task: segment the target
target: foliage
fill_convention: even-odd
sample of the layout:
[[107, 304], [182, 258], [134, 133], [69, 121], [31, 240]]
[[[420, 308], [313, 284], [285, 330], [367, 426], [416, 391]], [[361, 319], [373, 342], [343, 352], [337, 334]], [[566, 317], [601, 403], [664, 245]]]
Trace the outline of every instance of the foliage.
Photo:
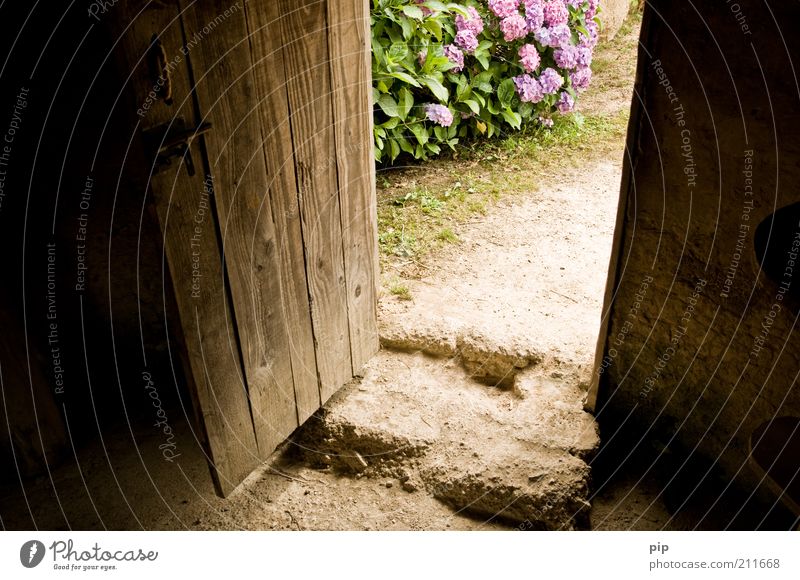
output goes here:
[[375, 157], [380, 162], [392, 162], [404, 153], [418, 159], [425, 159], [470, 138], [493, 135], [535, 124], [552, 126], [552, 115], [571, 111], [579, 92], [587, 87], [591, 77], [591, 57], [598, 38], [597, 0], [464, 0], [460, 3], [446, 3], [435, 0], [374, 0], [371, 17], [372, 33], [373, 99], [375, 105]]

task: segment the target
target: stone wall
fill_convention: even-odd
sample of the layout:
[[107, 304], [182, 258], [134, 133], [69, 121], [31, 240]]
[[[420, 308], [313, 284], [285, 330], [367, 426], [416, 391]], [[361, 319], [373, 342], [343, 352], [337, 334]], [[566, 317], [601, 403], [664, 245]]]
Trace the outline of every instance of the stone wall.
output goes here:
[[630, 0], [600, 0], [601, 14], [601, 21], [603, 26], [602, 35], [603, 40], [612, 40], [619, 30], [629, 11], [631, 3]]
[[800, 39], [787, 26], [800, 16], [800, 4], [775, 2], [768, 10], [760, 0], [741, 0], [735, 4], [709, 0], [692, 3], [648, 1], [643, 28], [637, 87], [629, 138], [629, 165], [623, 185], [624, 218], [616, 230], [622, 244], [612, 273], [616, 295], [612, 303], [605, 356], [597, 371], [602, 377], [598, 413], [615, 413], [641, 425], [643, 439], [659, 434], [668, 443], [673, 437], [684, 449], [697, 450], [742, 483], [756, 484], [759, 478], [748, 461], [750, 436], [759, 425], [775, 416], [800, 415], [800, 389], [794, 384], [800, 364], [800, 339], [794, 330], [799, 310], [800, 270], [794, 264], [793, 240], [800, 231], [797, 215], [776, 225], [768, 242], [777, 279], [771, 279], [760, 268], [755, 239], [756, 228], [776, 210], [800, 201], [800, 160], [798, 82], [791, 56], [800, 54]]

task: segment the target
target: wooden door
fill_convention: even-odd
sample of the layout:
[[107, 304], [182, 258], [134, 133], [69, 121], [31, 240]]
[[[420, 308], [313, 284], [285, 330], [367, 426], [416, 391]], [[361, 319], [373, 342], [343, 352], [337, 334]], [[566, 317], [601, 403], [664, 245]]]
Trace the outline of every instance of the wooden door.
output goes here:
[[206, 0], [193, 2], [127, 2], [115, 16], [114, 33], [119, 40], [119, 61], [130, 74], [128, 88], [148, 161], [148, 183], [157, 210], [180, 317], [181, 334], [199, 418], [218, 491], [226, 495], [337, 390], [354, 376], [378, 347], [376, 316], [377, 240], [371, 126], [368, 6], [364, 0], [238, 1]]

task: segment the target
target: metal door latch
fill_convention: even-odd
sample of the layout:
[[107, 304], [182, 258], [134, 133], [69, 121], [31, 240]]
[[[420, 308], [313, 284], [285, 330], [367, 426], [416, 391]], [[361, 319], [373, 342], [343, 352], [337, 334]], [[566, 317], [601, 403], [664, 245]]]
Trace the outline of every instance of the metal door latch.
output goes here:
[[183, 160], [189, 176], [195, 176], [195, 170], [190, 147], [193, 140], [211, 129], [211, 123], [206, 122], [193, 126], [187, 127], [185, 120], [181, 117], [176, 117], [172, 121], [143, 131], [143, 136], [150, 158], [155, 160], [153, 173], [157, 173], [171, 164], [172, 158], [178, 158]]

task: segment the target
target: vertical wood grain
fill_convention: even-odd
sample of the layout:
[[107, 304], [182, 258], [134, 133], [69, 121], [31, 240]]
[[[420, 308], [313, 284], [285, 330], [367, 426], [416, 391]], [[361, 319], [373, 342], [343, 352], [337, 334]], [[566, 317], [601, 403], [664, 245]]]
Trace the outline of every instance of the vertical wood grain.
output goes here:
[[267, 167], [269, 196], [275, 221], [277, 243], [280, 262], [285, 315], [289, 329], [290, 351], [294, 379], [298, 419], [301, 424], [321, 406], [320, 396], [301, 228], [297, 185], [295, 171], [280, 23], [280, 13], [277, 4], [271, 1], [251, 2], [245, 5], [252, 58], [252, 70], [255, 87], [254, 100], [260, 112], [264, 154]]
[[377, 292], [378, 280], [377, 219], [372, 129], [373, 125], [371, 94], [370, 15], [368, 0], [352, 0], [344, 2], [328, 2], [328, 9], [330, 61], [339, 193], [342, 217], [342, 228], [353, 373], [358, 374], [369, 359], [379, 348], [377, 325]]
[[279, 0], [289, 103], [302, 228], [306, 259], [321, 397], [323, 403], [337, 390], [352, 378], [352, 369], [342, 235], [341, 212], [339, 200], [329, 58], [326, 2], [318, 0]]
[[289, 330], [285, 316], [278, 242], [269, 194], [269, 189], [262, 143], [262, 132], [253, 76], [249, 40], [243, 3], [224, 0], [209, 0], [191, 4], [185, 14], [187, 48], [193, 46], [188, 55], [195, 74], [196, 89], [204, 121], [210, 121], [214, 128], [205, 137], [210, 167], [215, 179], [216, 206], [219, 215], [225, 261], [229, 277], [260, 456], [264, 459], [298, 426], [290, 351]]

